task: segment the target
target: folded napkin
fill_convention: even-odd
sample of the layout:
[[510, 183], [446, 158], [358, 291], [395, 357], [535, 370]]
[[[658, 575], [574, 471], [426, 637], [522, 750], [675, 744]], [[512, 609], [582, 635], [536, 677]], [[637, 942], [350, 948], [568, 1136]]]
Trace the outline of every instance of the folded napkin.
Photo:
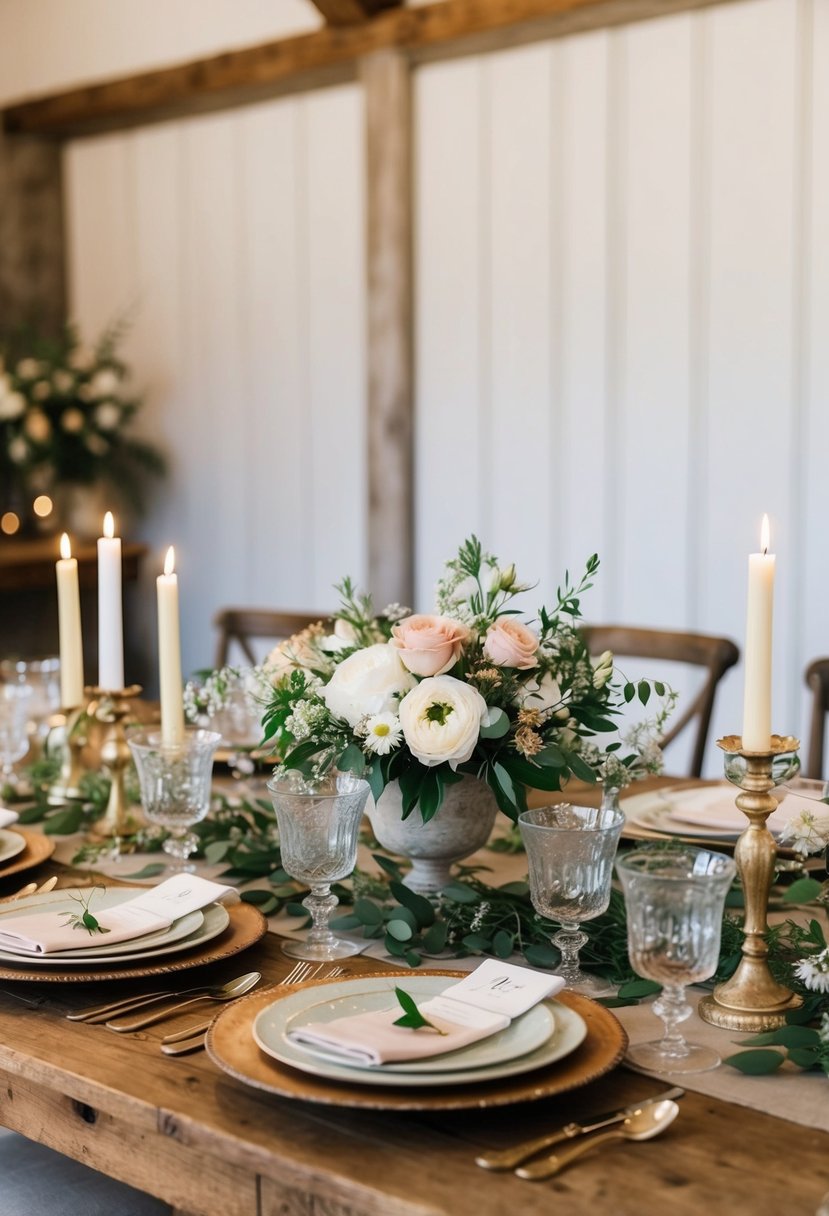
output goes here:
[[[442, 1034], [426, 1027], [417, 1030], [393, 1025], [404, 1014], [400, 1007], [347, 1016], [324, 1023], [311, 1023], [287, 1033], [290, 1042], [349, 1064], [368, 1067], [396, 1062], [417, 1060], [453, 1052], [507, 1028], [512, 1020], [546, 997], [559, 992], [564, 986], [563, 979], [488, 959], [462, 981], [451, 985], [440, 994], [419, 1004], [418, 1009]], [[405, 990], [405, 979], [399, 985]]]
[[[670, 809], [669, 815], [672, 820], [722, 831], [742, 832], [748, 825], [747, 817], [736, 807], [735, 799], [739, 791], [733, 785], [719, 785], [697, 790], [679, 791], [668, 798]], [[792, 820], [797, 818], [804, 810], [819, 814], [829, 814], [829, 807], [815, 800], [794, 794], [786, 794], [767, 820], [768, 829], [774, 834], [778, 834]]]
[[[176, 920], [211, 903], [238, 895], [234, 889], [193, 875], [179, 874], [158, 886], [114, 907], [98, 910], [92, 888], [80, 893], [86, 904], [88, 895], [89, 910], [105, 933], [67, 922], [67, 911], [48, 910], [31, 914], [5, 915], [0, 920], [0, 948], [8, 951], [32, 954], [46, 954], [58, 951], [92, 948], [132, 940], [168, 927]], [[83, 906], [77, 903], [78, 918], [83, 914]]]
[[8, 808], [0, 807], [0, 830], [8, 827], [15, 823], [18, 819], [18, 813]]

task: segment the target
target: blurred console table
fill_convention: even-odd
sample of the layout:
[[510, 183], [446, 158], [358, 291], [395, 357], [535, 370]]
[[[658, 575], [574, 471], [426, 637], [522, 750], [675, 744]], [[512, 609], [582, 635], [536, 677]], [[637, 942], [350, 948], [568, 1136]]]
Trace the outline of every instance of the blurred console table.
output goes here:
[[[55, 563], [58, 557], [58, 536], [0, 540], [0, 658], [16, 654], [25, 658], [58, 653], [58, 630]], [[97, 664], [97, 545], [93, 542], [78, 542], [73, 548], [73, 554], [78, 560], [81, 592], [86, 674], [88, 679], [93, 679]], [[125, 586], [137, 583], [141, 561], [147, 550], [146, 544], [123, 542], [123, 578]], [[125, 612], [129, 620], [131, 594], [125, 590]], [[127, 622], [124, 637], [132, 636]], [[132, 675], [132, 665], [128, 662], [128, 667]]]

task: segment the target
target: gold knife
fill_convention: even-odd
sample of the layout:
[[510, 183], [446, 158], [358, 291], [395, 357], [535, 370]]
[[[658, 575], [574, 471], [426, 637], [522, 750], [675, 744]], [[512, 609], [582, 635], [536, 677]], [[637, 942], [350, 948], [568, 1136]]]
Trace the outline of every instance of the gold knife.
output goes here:
[[674, 1087], [650, 1099], [634, 1103], [623, 1109], [596, 1115], [588, 1122], [581, 1124], [574, 1122], [569, 1123], [557, 1131], [536, 1139], [524, 1142], [507, 1150], [495, 1151], [477, 1156], [474, 1160], [479, 1167], [491, 1170], [508, 1170], [548, 1148], [586, 1133], [590, 1133], [623, 1121], [634, 1111], [650, 1106], [659, 1101], [682, 1098], [685, 1091], [679, 1087]]

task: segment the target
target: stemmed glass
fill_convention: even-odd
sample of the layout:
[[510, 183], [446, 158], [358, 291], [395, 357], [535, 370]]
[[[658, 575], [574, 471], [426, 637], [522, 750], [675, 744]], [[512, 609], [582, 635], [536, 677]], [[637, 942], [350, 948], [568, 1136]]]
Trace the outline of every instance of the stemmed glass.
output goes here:
[[616, 807], [598, 809], [563, 804], [525, 811], [519, 816], [518, 822], [528, 861], [531, 900], [536, 911], [542, 916], [559, 922], [561, 929], [551, 938], [562, 954], [557, 972], [565, 981], [568, 988], [590, 996], [603, 995], [613, 990], [607, 981], [586, 974], [579, 968], [579, 952], [589, 938], [580, 928], [582, 923], [603, 914], [609, 905], [613, 863], [625, 815]]
[[187, 860], [198, 847], [198, 838], [187, 829], [205, 818], [210, 810], [213, 755], [221, 740], [220, 733], [199, 728], [186, 730], [181, 744], [164, 744], [160, 731], [137, 728], [127, 733], [127, 741], [132, 752], [139, 778], [143, 811], [150, 822], [168, 828], [171, 834], [164, 842], [163, 849], [174, 861], [173, 869], [182, 872], [194, 872], [195, 866]]
[[0, 789], [6, 785], [15, 786], [14, 764], [26, 754], [29, 748], [28, 730], [29, 708], [34, 693], [30, 685], [17, 683], [0, 684]]
[[633, 851], [618, 860], [616, 868], [623, 886], [627, 908], [629, 957], [636, 974], [662, 984], [664, 989], [652, 1008], [666, 1026], [663, 1039], [632, 1046], [627, 1053], [632, 1063], [652, 1071], [689, 1073], [710, 1070], [720, 1064], [720, 1056], [712, 1048], [687, 1043], [676, 1027], [693, 1013], [684, 996], [685, 985], [709, 979], [715, 972], [719, 956], [724, 901], [737, 869], [734, 860], [722, 854], [683, 846], [666, 848], [661, 846]]
[[343, 958], [359, 952], [360, 945], [336, 937], [327, 925], [339, 901], [330, 889], [332, 883], [348, 876], [356, 864], [359, 828], [369, 791], [369, 783], [346, 772], [334, 772], [317, 780], [305, 780], [298, 772], [289, 770], [277, 774], [268, 784], [279, 827], [282, 866], [289, 875], [310, 886], [310, 892], [303, 902], [313, 919], [306, 941], [285, 943], [281, 949], [291, 957], [321, 961]]
[[0, 661], [0, 682], [26, 685], [32, 688], [32, 697], [28, 707], [30, 741], [37, 746], [38, 753], [42, 749], [49, 731], [49, 718], [60, 709], [60, 658], [51, 656], [39, 659], [8, 658]]

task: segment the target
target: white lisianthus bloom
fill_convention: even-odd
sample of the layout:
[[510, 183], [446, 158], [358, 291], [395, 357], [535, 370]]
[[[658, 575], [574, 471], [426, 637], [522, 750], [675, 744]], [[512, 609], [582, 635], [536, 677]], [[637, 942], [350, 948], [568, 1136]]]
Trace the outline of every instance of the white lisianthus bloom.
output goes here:
[[61, 394], [67, 394], [71, 392], [75, 385], [75, 376], [70, 372], [63, 369], [56, 370], [52, 377], [52, 383], [56, 391]]
[[116, 429], [121, 419], [121, 410], [119, 406], [112, 402], [105, 402], [95, 408], [95, 421], [98, 427], [104, 431], [110, 431]]
[[800, 960], [795, 967], [795, 973], [810, 991], [825, 993], [829, 992], [829, 946], [817, 955]]
[[413, 687], [415, 680], [402, 664], [396, 649], [387, 643], [378, 643], [355, 652], [339, 664], [327, 685], [320, 692], [331, 714], [346, 721], [353, 729], [364, 717], [395, 711], [399, 697]]
[[384, 712], [372, 716], [365, 723], [365, 731], [364, 750], [381, 755], [386, 755], [400, 743], [402, 731], [400, 721], [394, 713]]
[[68, 433], [73, 434], [80, 432], [84, 428], [85, 418], [83, 412], [76, 407], [70, 407], [64, 411], [61, 417], [61, 428]]
[[26, 406], [25, 399], [21, 393], [13, 392], [4, 396], [0, 394], [0, 420], [7, 421], [20, 417], [25, 410]]
[[829, 814], [820, 816], [809, 810], [802, 810], [799, 815], [785, 824], [780, 832], [780, 842], [786, 844], [795, 852], [803, 856], [820, 852], [829, 845]]
[[405, 742], [416, 759], [425, 766], [432, 767], [447, 761], [453, 770], [470, 758], [478, 740], [482, 723], [486, 720], [488, 712], [486, 702], [479, 692], [468, 684], [448, 675], [442, 675], [424, 679], [401, 700], [399, 712]]
[[104, 368], [95, 374], [90, 383], [91, 395], [96, 398], [104, 398], [110, 396], [115, 393], [118, 387], [118, 377], [112, 369], [108, 368]]

